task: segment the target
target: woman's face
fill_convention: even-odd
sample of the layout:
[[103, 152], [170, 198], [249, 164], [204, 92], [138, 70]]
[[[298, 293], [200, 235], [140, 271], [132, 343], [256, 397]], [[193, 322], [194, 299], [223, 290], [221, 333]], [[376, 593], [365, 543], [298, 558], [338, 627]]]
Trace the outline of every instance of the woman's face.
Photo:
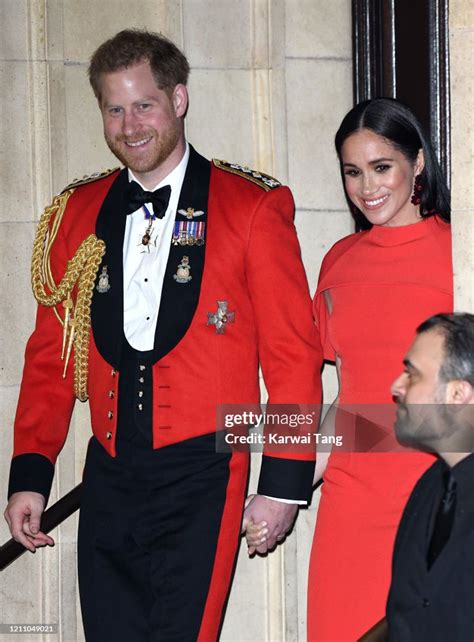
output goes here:
[[414, 165], [403, 154], [381, 136], [368, 129], [361, 129], [348, 137], [342, 145], [341, 154], [346, 191], [353, 204], [363, 213], [371, 224], [392, 227], [412, 224], [420, 220], [419, 206], [411, 204], [415, 176], [423, 170], [423, 154], [421, 150]]

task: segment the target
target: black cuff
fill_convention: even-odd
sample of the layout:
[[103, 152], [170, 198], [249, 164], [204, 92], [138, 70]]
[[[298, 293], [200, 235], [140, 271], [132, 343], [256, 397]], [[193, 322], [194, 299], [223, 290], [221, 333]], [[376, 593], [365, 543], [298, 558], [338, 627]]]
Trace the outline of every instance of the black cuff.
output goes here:
[[260, 473], [257, 493], [263, 495], [283, 499], [305, 501], [310, 501], [312, 493], [312, 488], [315, 464], [313, 461], [286, 459], [263, 455]]
[[35, 453], [29, 453], [16, 456], [12, 460], [10, 470], [8, 493], [8, 499], [14, 492], [29, 491], [38, 492], [44, 496], [47, 503], [51, 489], [52, 482], [54, 474], [54, 466], [45, 456]]

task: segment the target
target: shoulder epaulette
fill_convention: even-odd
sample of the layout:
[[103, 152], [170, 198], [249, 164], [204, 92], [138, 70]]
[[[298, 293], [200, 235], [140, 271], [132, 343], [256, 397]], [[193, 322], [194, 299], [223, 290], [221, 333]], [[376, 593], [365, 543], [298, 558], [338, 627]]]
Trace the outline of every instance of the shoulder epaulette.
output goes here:
[[244, 166], [235, 163], [231, 163], [213, 158], [213, 164], [218, 168], [242, 177], [250, 181], [264, 189], [265, 191], [269, 191], [273, 189], [282, 186], [280, 182], [271, 176]]
[[115, 167], [115, 168], [103, 170], [103, 171], [94, 173], [89, 175], [85, 175], [81, 178], [75, 179], [62, 190], [62, 193], [70, 189], [75, 188], [81, 185], [87, 184], [106, 177], [107, 176], [120, 169], [119, 167]]

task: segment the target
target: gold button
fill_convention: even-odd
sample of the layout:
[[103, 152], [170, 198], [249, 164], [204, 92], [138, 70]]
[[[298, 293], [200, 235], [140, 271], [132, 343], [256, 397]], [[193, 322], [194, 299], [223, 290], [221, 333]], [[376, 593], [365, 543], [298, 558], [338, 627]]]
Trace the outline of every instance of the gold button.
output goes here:
[[111, 372], [111, 376], [114, 377], [116, 376], [116, 372], [118, 372], [114, 369], [112, 369]]
[[106, 439], [109, 440], [112, 438], [112, 434], [111, 432], [107, 432], [106, 435]]
[[109, 390], [108, 394], [109, 398], [113, 399], [115, 394], [114, 390]]
[[112, 419], [113, 417], [113, 413], [112, 411], [108, 411], [107, 415], [109, 419]]

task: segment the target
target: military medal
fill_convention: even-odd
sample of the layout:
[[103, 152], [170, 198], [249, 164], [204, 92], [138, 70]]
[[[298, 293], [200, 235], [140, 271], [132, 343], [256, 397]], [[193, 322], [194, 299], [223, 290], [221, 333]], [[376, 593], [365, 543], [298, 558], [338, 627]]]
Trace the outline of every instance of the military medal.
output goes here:
[[181, 221], [179, 224], [178, 244], [182, 246], [187, 245], [187, 235], [186, 222]]
[[234, 323], [235, 317], [235, 311], [230, 312], [228, 309], [228, 301], [217, 301], [218, 308], [215, 313], [207, 313], [207, 325], [214, 325], [216, 329], [216, 334], [223, 334], [225, 330], [227, 323]]
[[191, 222], [191, 220], [188, 224], [187, 237], [186, 242], [187, 240], [187, 245], [191, 245], [190, 246], [194, 245], [195, 241], [195, 232], [197, 224], [196, 222]]
[[101, 273], [99, 277], [96, 289], [99, 293], [106, 293], [110, 288], [109, 277], [107, 271], [107, 266], [103, 266], [102, 269]]
[[151, 213], [145, 205], [143, 205], [143, 209], [145, 213], [145, 220], [149, 221], [145, 232], [141, 238], [139, 245], [145, 247], [141, 251], [142, 253], [146, 252], [150, 253], [150, 245], [152, 241], [153, 223], [156, 218], [154, 214]]
[[190, 271], [191, 267], [189, 263], [189, 256], [183, 256], [175, 274], [174, 273], [173, 277], [177, 283], [188, 283], [192, 278]]
[[195, 243], [200, 246], [204, 244], [204, 240], [205, 222], [202, 222], [202, 221], [197, 223], [196, 238]]
[[183, 246], [203, 245], [205, 241], [205, 222], [189, 221], [175, 221], [172, 237], [172, 244], [176, 246], [178, 245]]
[[172, 242], [174, 246], [186, 244], [182, 242], [183, 234], [184, 234], [183, 227], [184, 222], [182, 221], [175, 221], [172, 238]]
[[152, 223], [151, 221], [141, 239], [141, 245], [148, 249], [146, 250], [149, 252], [149, 246], [151, 239], [151, 234], [153, 229], [152, 227]]
[[172, 235], [172, 244], [176, 246], [179, 245], [179, 222], [175, 222]]

